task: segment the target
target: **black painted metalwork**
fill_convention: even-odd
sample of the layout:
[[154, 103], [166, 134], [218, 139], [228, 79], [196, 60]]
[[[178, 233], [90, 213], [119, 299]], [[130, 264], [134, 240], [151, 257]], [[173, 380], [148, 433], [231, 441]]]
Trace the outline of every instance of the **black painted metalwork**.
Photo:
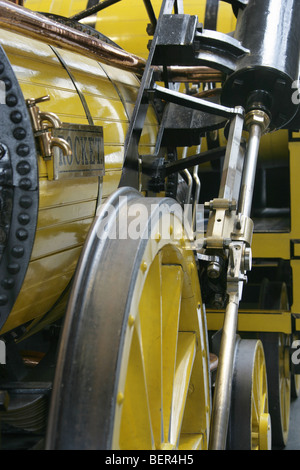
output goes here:
[[300, 9], [299, 0], [249, 0], [248, 6], [239, 13], [234, 38], [241, 42], [243, 46], [250, 50], [249, 54], [239, 58], [236, 65], [236, 71], [230, 75], [223, 88], [222, 102], [228, 106], [240, 105], [250, 109], [257, 106], [262, 107], [271, 115], [271, 128], [280, 128], [287, 125], [297, 112], [298, 105], [293, 103], [292, 96], [296, 89], [291, 86], [299, 77], [300, 41]]
[[31, 255], [36, 230], [38, 206], [38, 166], [35, 142], [30, 119], [24, 99], [16, 77], [4, 50], [0, 46], [0, 81], [5, 83], [5, 102], [1, 104], [1, 123], [0, 146], [1, 153], [0, 162], [0, 191], [1, 213], [0, 223], [1, 243], [0, 248], [1, 252], [0, 271], [0, 328], [2, 327], [12, 309], [23, 283]]
[[216, 30], [217, 28], [217, 18], [219, 7], [219, 0], [207, 0], [206, 3], [205, 17], [204, 26], [205, 29]]
[[[206, 131], [218, 129], [224, 125], [226, 120], [233, 118], [237, 112], [234, 108], [225, 107], [216, 101], [206, 100], [186, 94], [178, 93], [178, 87], [168, 80], [168, 65], [182, 65], [186, 66], [203, 65], [213, 66], [224, 73], [231, 73], [235, 71], [237, 61], [249, 51], [241, 45], [239, 41], [229, 36], [215, 31], [205, 30], [199, 24], [197, 16], [183, 14], [182, 3], [178, 4], [172, 0], [164, 0], [161, 9], [142, 80], [138, 96], [125, 143], [125, 157], [120, 186], [130, 186], [139, 190], [141, 179], [145, 182], [151, 159], [153, 164], [153, 171], [156, 175], [157, 189], [153, 185], [153, 178], [149, 180], [149, 186], [142, 189], [161, 191], [163, 184], [164, 166], [163, 153], [172, 160], [176, 159], [176, 148], [198, 140]], [[159, 131], [154, 155], [148, 156], [139, 155], [138, 146], [149, 105], [157, 99], [168, 104], [165, 108]], [[162, 66], [164, 73], [165, 88], [155, 84], [155, 76], [154, 72], [157, 65]], [[172, 139], [177, 128], [178, 116], [185, 113], [185, 133], [179, 132], [176, 140]], [[193, 110], [192, 116], [186, 115]], [[159, 172], [162, 176], [159, 182]]]
[[71, 19], [78, 21], [82, 20], [83, 19], [95, 14], [104, 9], [121, 1], [122, 0], [105, 0], [100, 3], [97, 2], [96, 4], [91, 6], [79, 13], [78, 13], [71, 17]]

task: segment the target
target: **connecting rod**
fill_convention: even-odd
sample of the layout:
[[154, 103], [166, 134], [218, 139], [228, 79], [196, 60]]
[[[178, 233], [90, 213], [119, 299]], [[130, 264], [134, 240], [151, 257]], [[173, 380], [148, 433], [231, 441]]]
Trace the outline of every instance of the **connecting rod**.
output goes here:
[[[228, 226], [224, 225], [225, 229], [222, 234], [224, 240], [230, 233], [231, 239], [228, 250], [227, 291], [228, 299], [225, 314], [219, 356], [219, 363], [215, 386], [210, 443], [210, 450], [224, 450], [226, 447], [227, 433], [230, 413], [233, 371], [238, 319], [238, 311], [247, 270], [251, 269], [249, 260], [251, 256], [249, 252], [249, 235], [245, 237], [246, 231], [241, 235], [241, 227], [237, 221], [250, 219], [251, 207], [260, 141], [270, 122], [267, 114], [259, 110], [254, 110], [247, 114], [245, 120], [245, 125], [249, 133], [249, 138], [244, 163], [238, 214], [231, 217]], [[236, 157], [230, 155], [229, 164], [231, 160]], [[215, 223], [219, 224], [220, 219]]]

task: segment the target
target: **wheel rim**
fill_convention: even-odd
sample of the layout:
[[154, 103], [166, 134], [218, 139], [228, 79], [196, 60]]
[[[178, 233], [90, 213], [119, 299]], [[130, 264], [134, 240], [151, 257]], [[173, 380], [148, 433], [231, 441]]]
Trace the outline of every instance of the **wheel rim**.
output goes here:
[[272, 430], [273, 446], [281, 448], [285, 446], [287, 442], [289, 431], [291, 392], [291, 375], [289, 357], [289, 350], [290, 336], [281, 333], [271, 334], [260, 334], [263, 344], [266, 358], [268, 382], [270, 391], [269, 396], [269, 404], [272, 421]]
[[288, 436], [289, 429], [290, 411], [291, 387], [291, 377], [289, 355], [289, 338], [283, 334], [279, 334], [278, 338], [279, 368], [279, 379], [280, 401], [280, 409], [282, 426], [283, 438], [284, 444], [286, 444]]
[[268, 411], [268, 393], [267, 380], [266, 367], [263, 349], [261, 342], [258, 342], [255, 354], [252, 383], [252, 402], [251, 425], [251, 450], [271, 450], [271, 420]]
[[[205, 318], [201, 302], [199, 283], [194, 253], [188, 248], [182, 221], [175, 210], [170, 209], [175, 201], [155, 198], [143, 198], [135, 191], [123, 187], [108, 201], [116, 210], [104, 222], [103, 209], [89, 236], [80, 261], [68, 307], [53, 388], [46, 442], [46, 449], [185, 449], [206, 448], [209, 437], [210, 401], [209, 366]], [[136, 203], [151, 211], [150, 218], [140, 219], [142, 230], [148, 236], [135, 239], [110, 239], [108, 235], [124, 218], [130, 222], [130, 214]], [[127, 205], [120, 203], [120, 196], [128, 197]], [[101, 227], [106, 231], [105, 237], [98, 235]], [[158, 206], [152, 213], [152, 203]]]
[[292, 381], [291, 385], [292, 389], [292, 394], [293, 398], [297, 398], [299, 397], [300, 389], [300, 375], [298, 374], [293, 374], [292, 377]]
[[[292, 387], [292, 377], [290, 365], [290, 351], [291, 335], [287, 335], [282, 333], [260, 333], [258, 336], [263, 344], [266, 360], [269, 391], [269, 405], [272, 422], [272, 438], [274, 447], [281, 448], [285, 446], [287, 442], [289, 432], [290, 410]], [[281, 282], [271, 282], [266, 280], [262, 285], [261, 306], [262, 309], [283, 311], [289, 310], [288, 294], [286, 284]]]
[[240, 340], [236, 347], [236, 351], [234, 367], [232, 398], [228, 436], [228, 448], [234, 450], [271, 450], [271, 421], [269, 413], [268, 400], [268, 392], [266, 366], [262, 342], [254, 340]]
[[[300, 391], [300, 375], [298, 374], [292, 373], [291, 378], [291, 394], [294, 399], [296, 399], [299, 397]], [[292, 342], [291, 340], [292, 344], [294, 340], [299, 339], [295, 336], [292, 336]]]

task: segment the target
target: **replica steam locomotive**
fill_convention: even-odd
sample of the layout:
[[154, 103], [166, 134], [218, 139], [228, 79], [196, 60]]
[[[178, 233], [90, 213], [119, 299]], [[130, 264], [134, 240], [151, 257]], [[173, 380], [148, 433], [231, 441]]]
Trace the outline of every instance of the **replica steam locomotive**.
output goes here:
[[1, 444], [3, 449], [145, 449], [160, 450], [233, 449], [262, 450], [285, 447], [288, 437], [291, 399], [299, 395], [300, 295], [297, 286], [300, 275], [300, 234], [298, 201], [299, 147], [299, 104], [300, 0], [237, 0], [219, 1], [144, 0], [137, 5], [131, 0], [0, 2], [0, 101], [2, 114], [0, 137], [0, 243], [0, 348]]

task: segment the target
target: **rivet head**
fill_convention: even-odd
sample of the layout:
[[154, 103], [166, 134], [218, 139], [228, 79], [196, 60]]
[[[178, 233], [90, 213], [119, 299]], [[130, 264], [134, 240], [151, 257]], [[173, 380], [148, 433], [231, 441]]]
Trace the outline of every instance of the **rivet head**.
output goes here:
[[16, 237], [21, 241], [23, 241], [27, 240], [28, 236], [28, 234], [27, 230], [23, 229], [18, 229], [16, 233]]
[[29, 209], [32, 205], [33, 202], [31, 197], [29, 196], [23, 196], [20, 198], [19, 205], [24, 209]]
[[7, 271], [11, 274], [12, 274], [16, 275], [15, 274], [19, 273], [20, 269], [20, 265], [17, 263], [10, 263], [7, 267]]
[[20, 258], [22, 258], [24, 254], [24, 248], [21, 246], [14, 246], [11, 251], [12, 256], [19, 259]]
[[14, 128], [13, 135], [17, 141], [18, 139], [19, 141], [25, 139], [25, 138], [27, 134], [25, 129], [21, 127], [19, 127], [15, 129]]
[[6, 99], [6, 103], [9, 107], [13, 107], [17, 105], [18, 104], [18, 100], [17, 96], [16, 96], [13, 94], [9, 94]]
[[28, 178], [22, 178], [20, 181], [19, 185], [21, 189], [25, 190], [29, 190], [31, 188], [32, 184], [31, 180]]
[[17, 154], [21, 157], [25, 157], [29, 155], [30, 151], [30, 149], [28, 145], [24, 144], [20, 144], [17, 148]]
[[148, 267], [146, 260], [145, 262], [144, 260], [141, 264], [141, 270], [144, 272], [146, 272]]
[[24, 226], [24, 225], [28, 225], [30, 221], [30, 216], [28, 214], [22, 213], [20, 215], [19, 213], [18, 219], [19, 223]]
[[129, 315], [128, 319], [128, 323], [129, 327], [132, 327], [134, 325], [135, 321], [135, 320], [133, 316], [134, 315]]
[[124, 399], [124, 394], [121, 392], [120, 391], [117, 395], [117, 404], [120, 405], [123, 403]]
[[23, 118], [21, 113], [19, 111], [15, 111], [11, 113], [10, 118], [13, 123], [18, 124], [22, 121]]
[[13, 288], [14, 286], [14, 280], [11, 278], [4, 278], [1, 282], [2, 287], [4, 287], [4, 289], [9, 290]]
[[0, 297], [0, 306], [3, 306], [7, 304], [8, 303], [8, 299], [7, 295], [3, 294], [1, 294]]
[[17, 170], [20, 175], [26, 175], [31, 172], [31, 167], [29, 163], [25, 161], [20, 161], [17, 166]]

